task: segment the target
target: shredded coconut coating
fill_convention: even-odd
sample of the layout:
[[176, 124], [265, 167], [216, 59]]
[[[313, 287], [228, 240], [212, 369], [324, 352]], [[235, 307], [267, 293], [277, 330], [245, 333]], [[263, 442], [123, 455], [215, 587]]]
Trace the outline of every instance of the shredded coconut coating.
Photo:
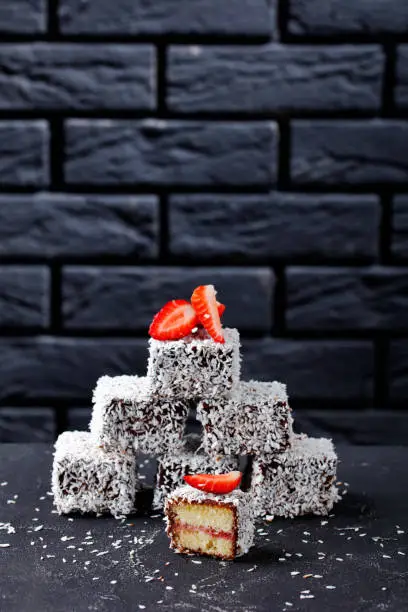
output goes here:
[[117, 518], [130, 514], [134, 510], [135, 498], [137, 486], [137, 468], [135, 456], [131, 453], [106, 452], [96, 446], [92, 435], [88, 432], [73, 431], [63, 433], [58, 437], [55, 447], [52, 475], [52, 490], [54, 497], [54, 503], [59, 514], [65, 514], [77, 511], [84, 513], [103, 513], [108, 512]]
[[150, 339], [150, 349], [147, 375], [151, 382], [153, 392], [163, 397], [191, 399], [210, 398], [228, 395], [238, 382], [240, 375], [240, 342], [238, 330], [226, 328], [224, 330], [225, 344], [217, 343], [203, 330], [176, 341], [161, 341]]
[[[170, 535], [169, 524], [168, 511], [171, 504], [180, 502], [195, 503], [205, 503], [209, 501], [215, 502], [221, 505], [229, 505], [233, 504], [236, 508], [237, 520], [237, 556], [241, 556], [247, 553], [254, 543], [254, 535], [255, 519], [253, 501], [251, 494], [238, 489], [226, 495], [218, 495], [201, 491], [192, 487], [185, 485], [174, 490], [171, 494], [167, 496], [165, 503], [165, 509], [167, 528], [167, 534]], [[170, 547], [176, 549], [173, 541], [171, 539]]]
[[293, 434], [292, 425], [293, 421], [286, 391], [286, 386], [278, 382], [259, 382], [255, 381], [245, 382], [241, 381], [229, 398], [217, 398], [213, 400], [207, 398], [199, 403], [197, 409], [197, 417], [203, 425], [204, 437], [204, 448], [210, 454], [241, 455], [255, 454], [268, 455], [286, 450], [291, 445]]
[[158, 510], [162, 510], [166, 496], [180, 486], [184, 484], [183, 478], [185, 474], [208, 473], [227, 473], [237, 469], [239, 464], [239, 457], [227, 456], [211, 457], [206, 454], [201, 447], [201, 439], [199, 435], [195, 434], [188, 434], [184, 440], [183, 446], [179, 451], [163, 455], [158, 459], [158, 463], [153, 502], [153, 507]]
[[337, 457], [331, 440], [310, 438], [304, 435], [295, 435], [292, 448], [281, 454], [277, 454], [271, 459], [256, 457], [253, 462], [252, 472], [251, 491], [254, 497], [255, 511], [257, 516], [270, 515], [285, 517], [293, 517], [306, 514], [326, 515], [330, 512], [333, 506], [340, 498], [336, 485]]
[[180, 399], [170, 399], [160, 398], [153, 394], [147, 377], [129, 376], [103, 376], [98, 381], [93, 394], [93, 413], [90, 425], [90, 430], [97, 443], [106, 450], [113, 450], [117, 449], [128, 450], [132, 448], [136, 451], [153, 455], [171, 451], [180, 447], [189, 409], [188, 401]]

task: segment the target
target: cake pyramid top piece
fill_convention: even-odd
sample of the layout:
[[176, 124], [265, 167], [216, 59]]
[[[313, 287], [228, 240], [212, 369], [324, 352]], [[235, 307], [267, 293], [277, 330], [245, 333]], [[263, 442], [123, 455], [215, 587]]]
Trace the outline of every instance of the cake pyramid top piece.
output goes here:
[[223, 330], [225, 342], [221, 343], [215, 342], [203, 329], [180, 340], [174, 341], [161, 341], [151, 338], [149, 344], [149, 358], [147, 375], [149, 378], [153, 393], [165, 397], [190, 399], [213, 398], [228, 395], [238, 383], [240, 376], [240, 343], [238, 330], [226, 328]]

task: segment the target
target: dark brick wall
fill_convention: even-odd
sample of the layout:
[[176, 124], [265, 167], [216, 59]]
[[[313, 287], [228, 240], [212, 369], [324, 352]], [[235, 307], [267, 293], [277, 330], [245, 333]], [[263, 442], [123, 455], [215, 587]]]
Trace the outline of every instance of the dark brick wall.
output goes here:
[[408, 3], [404, 0], [60, 0], [2, 0], [0, 8], [0, 440], [51, 440], [63, 427], [85, 427], [89, 415], [90, 393], [99, 374], [144, 373], [147, 351], [146, 330], [152, 316], [168, 298], [188, 297], [196, 284], [214, 281], [227, 308], [225, 324], [239, 327], [243, 337], [244, 371], [247, 376], [287, 380], [299, 427], [359, 443], [402, 442], [408, 438], [408, 252]]

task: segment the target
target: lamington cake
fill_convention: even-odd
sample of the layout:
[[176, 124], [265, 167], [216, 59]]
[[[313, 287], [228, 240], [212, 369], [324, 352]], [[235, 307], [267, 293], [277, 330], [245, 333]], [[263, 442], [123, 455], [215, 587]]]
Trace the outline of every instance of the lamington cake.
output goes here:
[[52, 490], [57, 511], [62, 514], [78, 511], [84, 513], [102, 513], [109, 512], [117, 518], [133, 512], [137, 485], [136, 468], [136, 460], [133, 453], [113, 452], [108, 453], [97, 447], [92, 436], [89, 432], [74, 431], [61, 433], [55, 445], [55, 450], [52, 475]]
[[158, 510], [162, 510], [164, 505], [165, 497], [178, 487], [184, 484], [183, 478], [187, 474], [193, 474], [206, 472], [221, 473], [225, 473], [238, 469], [239, 457], [227, 456], [211, 457], [205, 453], [201, 447], [201, 437], [197, 434], [187, 434], [183, 442], [183, 446], [180, 451], [167, 453], [159, 457], [156, 478], [156, 484], [154, 492], [153, 507]]
[[176, 341], [162, 341], [151, 338], [149, 342], [150, 348], [147, 375], [151, 381], [153, 392], [163, 397], [191, 399], [202, 398], [214, 398], [228, 395], [233, 387], [238, 383], [240, 375], [240, 342], [238, 330], [228, 328], [224, 330], [225, 343], [215, 342], [204, 328], [196, 328], [196, 332]]
[[251, 495], [240, 490], [235, 490], [228, 494], [213, 494], [193, 488], [187, 485], [178, 488], [166, 498], [165, 511], [167, 523], [167, 533], [170, 538], [170, 545], [176, 552], [212, 556], [227, 560], [232, 560], [236, 557], [247, 553], [253, 544], [254, 534], [254, 516]]
[[290, 446], [292, 438], [292, 419], [286, 391], [286, 386], [278, 382], [252, 382], [240, 382], [236, 389], [229, 397], [206, 398], [199, 403], [197, 409], [197, 417], [203, 425], [204, 437], [204, 449], [210, 454], [241, 455], [256, 454], [269, 455], [282, 452]]
[[292, 517], [310, 513], [320, 515], [328, 514], [339, 497], [336, 485], [337, 456], [331, 440], [320, 438], [309, 438], [304, 435], [294, 437], [292, 448], [281, 454], [277, 454], [271, 459], [259, 457], [254, 458], [252, 470], [251, 491], [254, 497], [255, 511], [257, 515], [272, 515], [284, 517]]
[[[330, 440], [293, 435], [293, 421], [285, 385], [278, 382], [240, 381], [240, 340], [238, 330], [223, 327], [222, 318], [226, 307], [219, 302], [214, 285], [200, 285], [194, 289], [190, 299], [170, 299], [153, 316], [149, 329], [149, 356], [146, 376], [104, 376], [98, 380], [93, 396], [93, 412], [89, 432], [64, 432], [56, 441], [52, 477], [53, 500], [59, 513], [79, 512], [110, 513], [117, 517], [123, 517], [134, 511], [138, 489], [137, 462], [138, 453], [156, 456], [158, 464], [153, 504], [155, 509], [164, 510], [171, 547], [178, 553], [199, 554], [230, 560], [246, 553], [254, 543], [254, 517], [268, 515], [291, 517], [308, 513], [327, 514], [339, 498], [336, 486], [337, 457]], [[241, 455], [252, 456], [251, 479], [248, 493], [239, 489], [243, 473], [236, 471]], [[193, 402], [203, 427], [203, 437], [184, 434], [189, 410]]]
[[158, 454], [168, 451], [172, 451], [180, 447], [189, 409], [188, 401], [181, 399], [164, 399], [153, 394], [147, 377], [125, 376], [104, 376], [99, 379], [93, 394], [93, 413], [90, 425], [91, 432], [95, 439], [97, 444], [107, 450], [120, 448], [124, 450], [131, 449], [148, 454]]

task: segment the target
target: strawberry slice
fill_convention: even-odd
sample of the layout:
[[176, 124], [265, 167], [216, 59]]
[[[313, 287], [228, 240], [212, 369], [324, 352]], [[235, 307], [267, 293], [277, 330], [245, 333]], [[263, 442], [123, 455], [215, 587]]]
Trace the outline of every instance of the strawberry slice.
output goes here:
[[198, 321], [196, 313], [190, 302], [183, 300], [173, 300], [165, 304], [165, 305], [154, 317], [149, 329], [150, 336], [158, 340], [173, 340], [180, 339], [188, 335], [197, 324]]
[[224, 304], [223, 304], [217, 301], [217, 308], [220, 319], [225, 311], [226, 307]]
[[215, 341], [221, 343], [225, 343], [216, 298], [216, 293], [213, 285], [204, 285], [196, 288], [193, 293], [191, 298], [191, 302], [200, 322]]
[[226, 494], [231, 492], [241, 484], [242, 474], [240, 471], [233, 471], [226, 474], [213, 475], [211, 474], [205, 474], [185, 475], [184, 480], [187, 484], [202, 491], [218, 494]]

